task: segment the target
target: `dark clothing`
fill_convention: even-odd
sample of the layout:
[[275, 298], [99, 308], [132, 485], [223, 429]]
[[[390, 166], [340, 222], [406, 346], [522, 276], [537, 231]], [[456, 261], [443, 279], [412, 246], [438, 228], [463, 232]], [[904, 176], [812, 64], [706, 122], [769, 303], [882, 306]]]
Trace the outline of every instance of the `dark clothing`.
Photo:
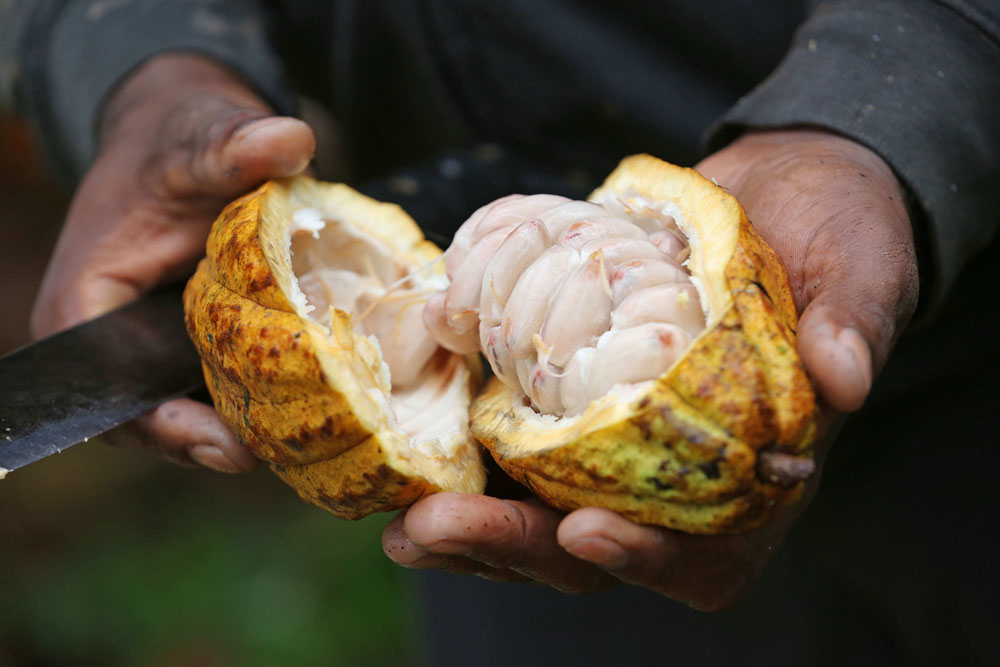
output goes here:
[[342, 125], [361, 179], [449, 148], [488, 139], [600, 177], [624, 154], [645, 151], [677, 163], [691, 164], [702, 154], [698, 143], [713, 122], [721, 120], [709, 142], [715, 148], [744, 126], [818, 125], [873, 147], [896, 170], [926, 215], [926, 297], [939, 304], [961, 266], [993, 239], [1000, 209], [995, 183], [1000, 163], [1000, 7], [995, 0], [848, 0], [821, 2], [774, 0], [671, 1], [630, 3], [554, 0], [401, 0], [256, 2], [252, 0], [19, 0], [0, 10], [0, 101], [11, 98], [37, 123], [51, 155], [67, 172], [79, 175], [93, 156], [96, 120], [102, 101], [121, 78], [151, 55], [167, 50], [199, 51], [225, 62], [245, 77], [281, 112], [295, 111], [279, 59], [294, 87], [327, 104]]
[[991, 631], [1000, 626], [997, 583], [990, 542], [1000, 504], [995, 486], [1000, 431], [988, 411], [996, 401], [1000, 359], [988, 319], [1000, 280], [997, 249], [981, 257], [946, 302], [944, 298], [962, 267], [993, 240], [1000, 218], [1000, 11], [995, 0], [612, 2], [553, 0], [397, 0], [251, 2], [196, 0], [35, 0], [0, 8], [0, 100], [12, 100], [35, 121], [53, 159], [69, 173], [79, 176], [93, 156], [100, 103], [123, 76], [153, 54], [171, 49], [205, 53], [235, 68], [281, 112], [295, 112], [293, 88], [327, 104], [342, 126], [359, 180], [452, 148], [490, 141], [598, 180], [625, 154], [644, 151], [686, 165], [746, 127], [819, 126], [855, 139], [880, 153], [911, 191], [926, 255], [927, 292], [944, 314], [925, 332], [902, 343], [864, 412], [849, 423], [831, 455], [820, 495], [747, 601], [734, 612], [709, 617], [633, 588], [578, 599], [535, 587], [486, 583], [437, 574], [428, 577], [429, 622], [438, 664], [617, 664], [698, 660], [705, 664], [848, 664], [1000, 662]]

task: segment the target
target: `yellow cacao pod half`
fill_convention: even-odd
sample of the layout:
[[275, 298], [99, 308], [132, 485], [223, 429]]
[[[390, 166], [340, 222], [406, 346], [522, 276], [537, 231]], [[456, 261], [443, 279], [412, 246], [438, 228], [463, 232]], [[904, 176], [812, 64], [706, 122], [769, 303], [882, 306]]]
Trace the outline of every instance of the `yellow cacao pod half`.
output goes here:
[[[815, 397], [795, 348], [797, 316], [786, 273], [779, 259], [755, 232], [738, 200], [693, 170], [678, 167], [641, 154], [625, 159], [588, 201], [648, 229], [659, 220], [679, 229], [686, 243], [681, 256], [700, 301], [705, 323], [668, 368], [649, 381], [617, 385], [599, 397], [592, 397], [579, 414], [556, 416], [537, 409], [546, 396], [494, 377], [474, 401], [471, 413], [472, 432], [490, 451], [500, 466], [548, 503], [565, 511], [592, 505], [612, 509], [636, 521], [698, 533], [738, 532], [762, 524], [774, 507], [796, 500], [813, 469], [812, 446], [815, 429]], [[553, 334], [546, 336], [547, 321], [535, 341], [539, 357], [554, 355]], [[642, 355], [638, 346], [604, 357], [626, 366], [630, 355]], [[563, 231], [560, 239], [571, 244], [572, 229]], [[617, 284], [606, 286], [609, 298], [616, 297]], [[591, 375], [616, 369], [590, 367]], [[674, 299], [686, 302], [686, 294], [676, 290]], [[549, 302], [550, 314], [559, 296], [557, 292]], [[593, 359], [602, 357], [599, 341]], [[576, 320], [573, 328], [580, 329], [585, 320]], [[568, 374], [569, 365], [554, 370]], [[572, 318], [572, 299], [566, 317]]]
[[[229, 205], [212, 225], [206, 254], [184, 292], [187, 329], [201, 355], [206, 381], [218, 413], [247, 446], [305, 499], [343, 518], [356, 519], [374, 512], [403, 508], [424, 495], [443, 490], [480, 494], [486, 483], [480, 448], [469, 432], [468, 413], [471, 396], [482, 382], [479, 358], [445, 351], [430, 338], [420, 320], [425, 296], [447, 284], [438, 248], [424, 239], [418, 227], [398, 206], [376, 202], [343, 185], [323, 184], [303, 177], [268, 184]], [[402, 359], [390, 373], [387, 357]]]

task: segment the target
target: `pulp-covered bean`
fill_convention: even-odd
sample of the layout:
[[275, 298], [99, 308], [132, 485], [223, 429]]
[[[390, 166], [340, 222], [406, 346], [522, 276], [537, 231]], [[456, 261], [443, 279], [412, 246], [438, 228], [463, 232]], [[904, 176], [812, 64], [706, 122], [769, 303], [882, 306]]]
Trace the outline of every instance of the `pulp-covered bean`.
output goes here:
[[611, 278], [612, 295], [614, 306], [617, 307], [632, 292], [656, 285], [668, 283], [683, 283], [689, 281], [689, 276], [679, 263], [673, 263], [666, 261], [647, 259], [636, 259], [618, 265]]
[[538, 220], [528, 220], [517, 225], [503, 241], [487, 264], [482, 282], [480, 296], [480, 319], [491, 327], [499, 324], [507, 301], [519, 277], [546, 249], [551, 243], [545, 228]]
[[585, 244], [581, 250], [581, 254], [588, 256], [600, 250], [608, 264], [613, 266], [636, 259], [653, 259], [663, 261], [667, 256], [647, 239], [619, 238], [607, 238], [595, 240]]
[[683, 353], [691, 339], [687, 332], [673, 324], [659, 323], [647, 323], [632, 328], [607, 332], [595, 348], [588, 379], [588, 390], [592, 400], [604, 395], [615, 386], [621, 384], [640, 382], [657, 377], [666, 371]]
[[648, 240], [648, 235], [638, 227], [625, 220], [607, 217], [591, 218], [571, 224], [558, 238], [558, 243], [577, 249], [582, 248], [587, 242], [605, 238], [631, 238]]
[[390, 294], [369, 303], [369, 299], [363, 297], [358, 303], [363, 319], [359, 318], [365, 333], [375, 335], [379, 342], [383, 358], [391, 370], [392, 383], [394, 387], [407, 387], [419, 378], [421, 370], [437, 349], [438, 343], [425, 326], [423, 320], [424, 305], [427, 299], [423, 293]]
[[478, 330], [478, 314], [483, 278], [488, 263], [510, 232], [509, 228], [505, 227], [491, 232], [476, 243], [456, 271], [452, 284], [448, 289], [445, 304], [445, 313], [448, 326], [458, 335], [465, 335]]
[[550, 363], [562, 367], [580, 347], [589, 346], [610, 326], [611, 300], [606, 266], [599, 252], [587, 258], [582, 265], [566, 278], [559, 290], [552, 297], [540, 334], [541, 338], [550, 349]]
[[696, 290], [692, 282], [657, 285], [634, 291], [617, 306], [612, 313], [612, 326], [616, 329], [623, 329], [649, 322], [672, 322], [694, 335], [704, 328], [705, 321]]
[[492, 232], [505, 227], [511, 227], [525, 220], [535, 218], [542, 213], [572, 200], [556, 195], [509, 195], [484, 206], [477, 210], [457, 231], [445, 255], [448, 277], [454, 279], [458, 267], [464, 260], [471, 248], [481, 239]]
[[479, 350], [479, 342], [475, 335], [460, 335], [456, 333], [449, 327], [445, 311], [445, 303], [447, 296], [447, 292], [441, 292], [432, 296], [424, 306], [423, 315], [423, 320], [427, 329], [440, 345], [451, 351], [461, 354], [470, 354]]
[[568, 274], [580, 264], [579, 254], [564, 246], [553, 246], [547, 250], [520, 276], [506, 304], [502, 319], [503, 332], [512, 355], [516, 358], [524, 358], [533, 353], [532, 336], [539, 332], [545, 319], [551, 297], [561, 285]]

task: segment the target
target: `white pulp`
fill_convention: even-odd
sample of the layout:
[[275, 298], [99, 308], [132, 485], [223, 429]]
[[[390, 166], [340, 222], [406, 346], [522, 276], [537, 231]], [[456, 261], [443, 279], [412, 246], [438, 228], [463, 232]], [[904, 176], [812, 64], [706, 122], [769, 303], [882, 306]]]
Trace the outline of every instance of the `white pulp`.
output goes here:
[[633, 195], [599, 205], [546, 195], [508, 197], [481, 208], [459, 230], [445, 257], [451, 286], [426, 304], [424, 318], [441, 345], [460, 352], [480, 348], [498, 377], [526, 397], [537, 412], [559, 417], [579, 415], [596, 399], [658, 378], [677, 360], [705, 327], [705, 315], [696, 285], [685, 265], [690, 253], [689, 241], [675, 222], [681, 211], [673, 204], [658, 205]]
[[428, 298], [441, 287], [442, 281], [422, 267], [415, 269], [381, 240], [325, 215], [322, 211], [312, 208], [300, 208], [294, 211], [290, 228], [290, 259], [297, 282], [292, 285], [292, 299], [298, 311], [329, 330], [333, 309], [350, 314], [353, 330], [376, 343], [389, 370], [389, 383], [392, 389], [389, 404], [395, 425], [409, 436], [411, 444], [437, 454], [449, 455], [448, 451], [436, 451], [467, 431], [467, 402], [462, 397], [468, 382], [468, 374], [459, 357], [440, 348], [423, 323], [423, 307]]

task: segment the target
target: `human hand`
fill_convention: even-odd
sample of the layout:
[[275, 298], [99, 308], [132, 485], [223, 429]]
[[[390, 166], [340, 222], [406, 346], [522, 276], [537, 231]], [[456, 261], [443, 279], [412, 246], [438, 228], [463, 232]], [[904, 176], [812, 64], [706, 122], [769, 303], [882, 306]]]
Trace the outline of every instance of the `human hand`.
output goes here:
[[[138, 297], [156, 285], [187, 278], [203, 255], [210, 225], [226, 203], [268, 179], [290, 176], [305, 169], [316, 146], [311, 128], [297, 119], [277, 117], [235, 74], [203, 57], [169, 53], [152, 59], [133, 74], [113, 94], [104, 111], [100, 131], [100, 153], [77, 189], [31, 314], [33, 334], [40, 337], [100, 315]], [[212, 407], [189, 399], [176, 399], [106, 436], [114, 444], [138, 445], [174, 463], [198, 464], [227, 473], [253, 470], [258, 463], [219, 418]]]
[[[785, 262], [799, 313], [798, 350], [820, 397], [820, 463], [843, 414], [858, 409], [916, 306], [918, 285], [913, 236], [899, 183], [887, 165], [868, 149], [835, 135], [810, 131], [779, 131], [748, 134], [696, 166], [740, 199], [758, 231]], [[724, 609], [740, 598], [762, 571], [796, 517], [804, 510], [818, 483], [819, 473], [812, 475], [802, 501], [781, 509], [759, 530], [739, 535], [702, 536], [635, 524], [608, 510], [587, 507], [565, 515], [534, 500], [520, 501], [483, 496], [440, 494], [421, 500], [391, 522], [383, 536], [383, 548], [393, 561], [410, 568], [436, 568], [501, 580], [532, 580], [571, 592], [587, 592], [619, 582], [638, 584], [702, 610]]]

